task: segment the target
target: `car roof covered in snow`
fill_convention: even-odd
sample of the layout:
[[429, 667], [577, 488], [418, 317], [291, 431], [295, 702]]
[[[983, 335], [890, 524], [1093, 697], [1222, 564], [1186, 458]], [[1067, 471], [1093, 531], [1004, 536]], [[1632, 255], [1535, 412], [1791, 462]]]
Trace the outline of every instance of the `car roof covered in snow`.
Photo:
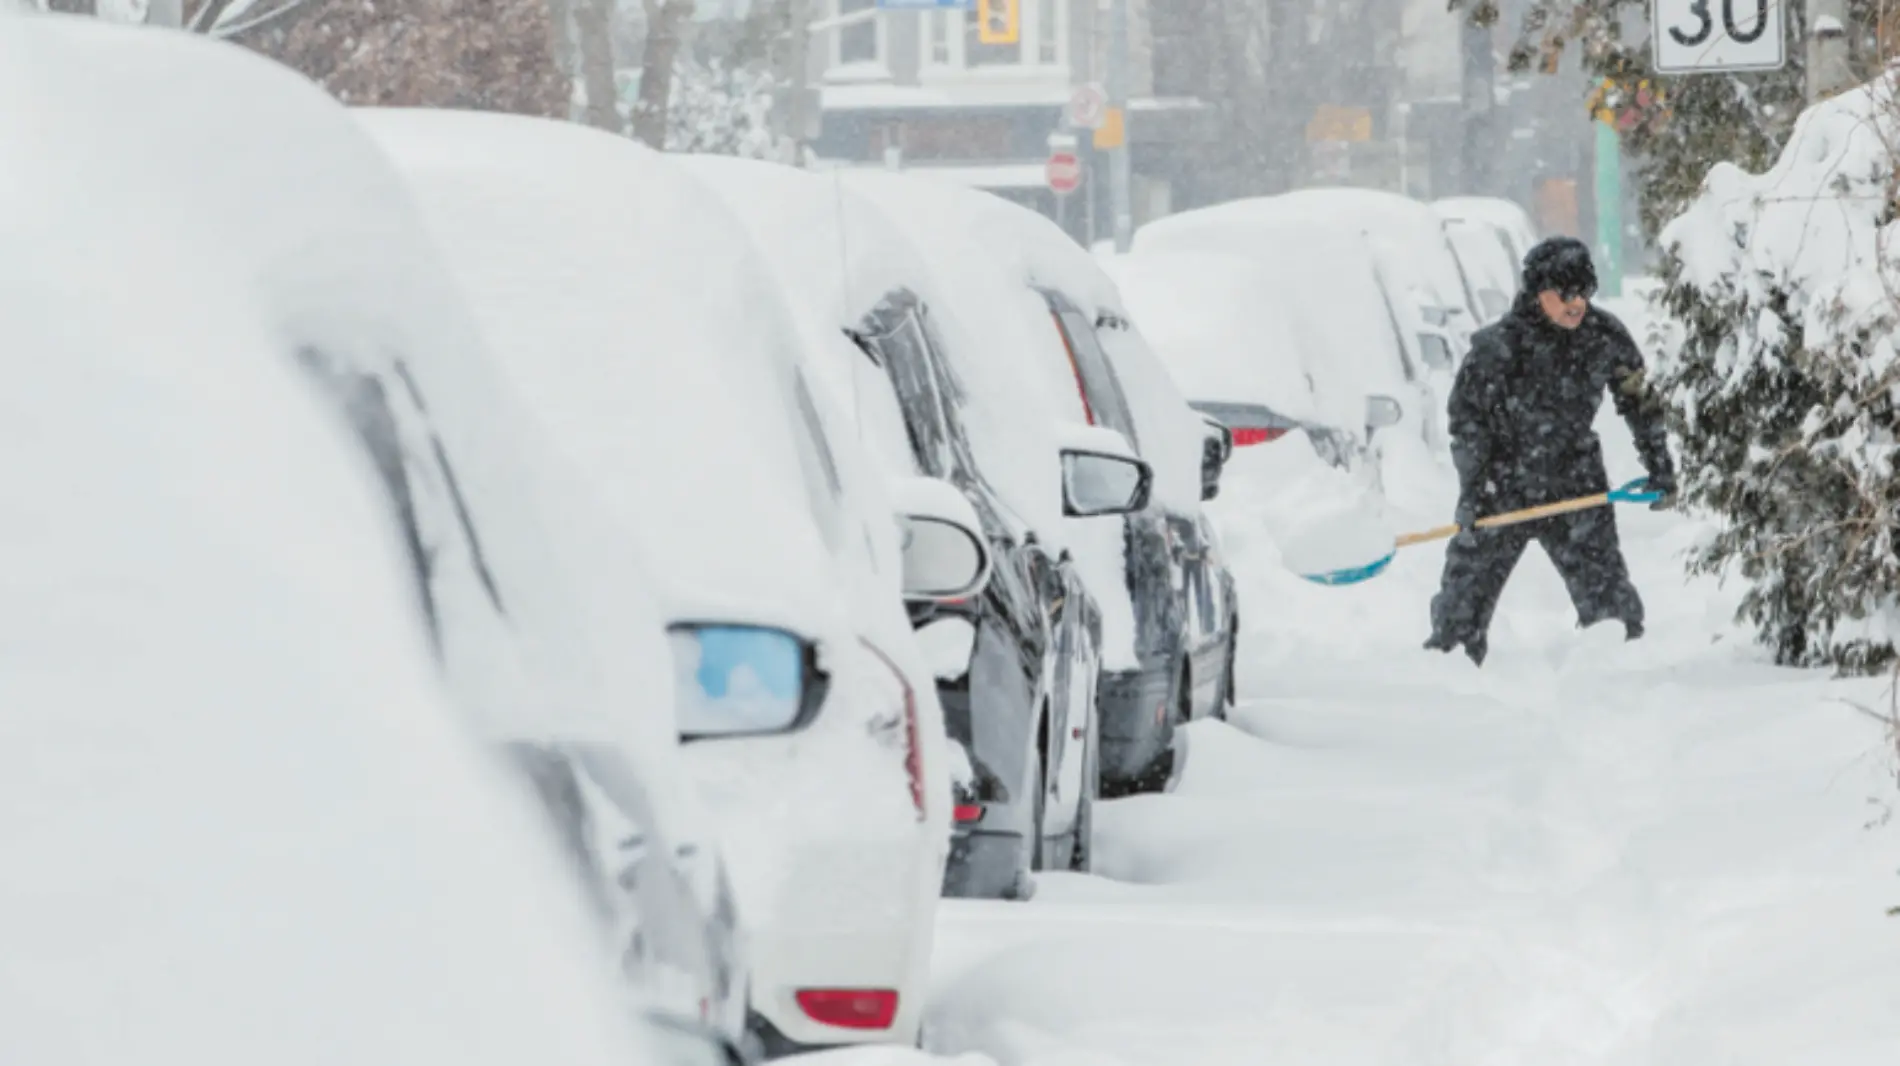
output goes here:
[[818, 640], [842, 640], [852, 629], [852, 602], [830, 557], [862, 548], [876, 526], [894, 541], [897, 527], [887, 504], [882, 515], [843, 514], [867, 528], [826, 530], [825, 483], [855, 457], [840, 450], [807, 466], [808, 436], [797, 425], [792, 382], [802, 336], [749, 236], [714, 193], [660, 155], [633, 142], [570, 123], [509, 115], [391, 109], [356, 113], [403, 170], [510, 377], [569, 457], [590, 474], [619, 513], [640, 526], [648, 557], [663, 563], [662, 590], [673, 618], [783, 626]]
[[[637, 557], [602, 558], [594, 539], [605, 519], [552, 458], [490, 366], [482, 337], [431, 245], [402, 183], [373, 143], [334, 100], [293, 72], [234, 45], [85, 20], [50, 17], [21, 20], [7, 34], [42, 95], [28, 109], [57, 97], [70, 121], [43, 124], [51, 152], [75, 173], [138, 174], [138, 181], [115, 183], [120, 198], [145, 200], [188, 216], [200, 240], [224, 249], [243, 272], [204, 280], [208, 298], [268, 306], [283, 339], [280, 349], [315, 343], [367, 372], [386, 372], [398, 358], [417, 384], [445, 444], [507, 610], [548, 703], [536, 711], [593, 730], [602, 707], [632, 707], [632, 676], [650, 676], [671, 661], [661, 637], [652, 630], [648, 583]], [[155, 104], [132, 115], [123, 104], [135, 96]], [[617, 718], [607, 729], [632, 728]]]
[[[675, 769], [677, 742], [670, 688], [672, 661], [642, 557], [625, 549], [626, 536], [571, 466], [563, 465], [492, 366], [492, 354], [432, 244], [400, 178], [343, 106], [295, 73], [233, 44], [83, 19], [49, 16], [20, 19], [0, 35], [1, 72], [22, 80], [0, 109], [5, 134], [111, 202], [178, 217], [201, 246], [216, 248], [229, 269], [197, 280], [203, 301], [249, 307], [268, 319], [276, 345], [259, 356], [290, 363], [298, 346], [313, 344], [357, 370], [413, 385], [453, 467], [455, 495], [467, 514], [507, 621], [506, 643], [449, 654], [447, 678], [472, 727], [511, 738], [605, 740], [635, 753], [656, 802], [681, 819], [691, 798]], [[454, 668], [484, 657], [519, 663], [519, 670]], [[530, 688], [489, 690], [501, 678]], [[136, 97], [150, 106], [129, 112], [125, 102]]]
[[[505, 1066], [542, 1061], [608, 1066], [639, 1056], [577, 897], [521, 798], [480, 751], [445, 698], [381, 485], [347, 428], [291, 361], [257, 358], [276, 344], [275, 325], [215, 288], [244, 268], [206, 248], [187, 217], [100, 195], [105, 183], [46, 159], [31, 200], [0, 207], [0, 353], [10, 387], [0, 397], [0, 441], [17, 460], [0, 467], [7, 547], [17, 566], [7, 584], [0, 694], [0, 842], [8, 867], [0, 883], [0, 1062], [60, 1066], [123, 1062], [269, 1062], [287, 1066], [416, 1061]], [[0, 31], [0, 82], [22, 57], [11, 25]], [[61, 129], [76, 115], [53, 100], [0, 93], [10, 103], [34, 99]], [[34, 59], [72, 60], [64, 46], [33, 38]]]

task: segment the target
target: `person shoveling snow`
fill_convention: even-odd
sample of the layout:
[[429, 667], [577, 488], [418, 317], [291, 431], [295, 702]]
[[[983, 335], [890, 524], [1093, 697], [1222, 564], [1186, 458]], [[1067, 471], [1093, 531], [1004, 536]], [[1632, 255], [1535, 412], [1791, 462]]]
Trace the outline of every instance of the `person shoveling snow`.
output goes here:
[[1535, 246], [1524, 261], [1522, 291], [1507, 317], [1477, 334], [1457, 376], [1448, 404], [1452, 451], [1460, 482], [1456, 537], [1449, 544], [1439, 592], [1431, 602], [1432, 632], [1424, 647], [1449, 653], [1462, 645], [1474, 663], [1483, 665], [1493, 611], [1526, 546], [1536, 539], [1562, 576], [1582, 628], [1613, 619], [1623, 621], [1628, 640], [1643, 634], [1644, 609], [1622, 554], [1613, 508], [1599, 506], [1525, 523], [1486, 529], [1473, 525], [1482, 516], [1608, 492], [1609, 484], [1600, 442], [1592, 426], [1606, 388], [1631, 430], [1652, 491], [1663, 496], [1651, 506], [1666, 507], [1677, 487], [1660, 406], [1645, 381], [1642, 355], [1622, 322], [1589, 301], [1597, 286], [1588, 247], [1573, 238], [1557, 237]]

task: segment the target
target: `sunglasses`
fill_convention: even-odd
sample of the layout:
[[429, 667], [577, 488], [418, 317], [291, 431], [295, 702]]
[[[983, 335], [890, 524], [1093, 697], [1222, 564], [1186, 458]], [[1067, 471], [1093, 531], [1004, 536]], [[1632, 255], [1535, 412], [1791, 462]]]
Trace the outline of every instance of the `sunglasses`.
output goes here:
[[1596, 286], [1592, 285], [1584, 286], [1569, 286], [1557, 290], [1560, 299], [1567, 303], [1580, 298], [1587, 300], [1596, 293]]

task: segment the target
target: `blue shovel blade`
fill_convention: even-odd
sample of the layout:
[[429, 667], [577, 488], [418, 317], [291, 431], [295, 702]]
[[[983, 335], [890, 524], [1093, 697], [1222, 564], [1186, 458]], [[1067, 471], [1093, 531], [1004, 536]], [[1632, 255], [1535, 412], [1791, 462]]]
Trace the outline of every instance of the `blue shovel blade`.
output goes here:
[[1301, 574], [1305, 579], [1321, 585], [1338, 586], [1360, 583], [1378, 575], [1386, 569], [1396, 556], [1396, 549], [1382, 558], [1364, 565], [1315, 574]]
[[1662, 498], [1663, 493], [1648, 490], [1646, 477], [1632, 480], [1609, 492], [1608, 497], [1611, 502], [1622, 503], [1652, 503]]

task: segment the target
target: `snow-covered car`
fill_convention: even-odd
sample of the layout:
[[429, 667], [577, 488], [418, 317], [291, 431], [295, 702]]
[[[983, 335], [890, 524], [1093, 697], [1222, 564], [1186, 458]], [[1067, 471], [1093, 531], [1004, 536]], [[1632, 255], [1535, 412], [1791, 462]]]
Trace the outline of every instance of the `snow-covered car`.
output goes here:
[[[1429, 452], [1443, 451], [1445, 413], [1439, 397], [1448, 391], [1455, 350], [1452, 334], [1425, 321], [1407, 293], [1404, 265], [1389, 258], [1357, 228], [1327, 219], [1305, 220], [1274, 197], [1243, 200], [1178, 213], [1142, 226], [1134, 236], [1133, 256], [1221, 253], [1247, 259], [1259, 289], [1252, 299], [1264, 307], [1280, 309], [1302, 352], [1298, 363], [1314, 376], [1314, 394], [1331, 428], [1353, 434], [1352, 449], [1328, 448], [1335, 455], [1362, 447], [1369, 438], [1362, 426], [1390, 422], [1390, 412], [1372, 398], [1383, 396], [1398, 401], [1400, 416], [1384, 439], [1417, 439]], [[1244, 410], [1228, 406], [1220, 416], [1235, 430], [1237, 443], [1251, 433], [1272, 436], [1288, 427], [1256, 407]]]
[[1310, 188], [1291, 191], [1267, 199], [1275, 208], [1303, 221], [1344, 226], [1365, 234], [1379, 250], [1390, 274], [1398, 268], [1408, 272], [1404, 289], [1416, 303], [1427, 324], [1451, 331], [1453, 349], [1461, 354], [1468, 346], [1470, 336], [1486, 319], [1479, 298], [1453, 248], [1442, 219], [1428, 204], [1393, 192], [1363, 188]]
[[1350, 468], [1363, 461], [1375, 432], [1402, 419], [1403, 407], [1395, 397], [1369, 392], [1356, 376], [1340, 374], [1315, 346], [1302, 343], [1271, 276], [1250, 257], [1227, 251], [1179, 251], [1162, 249], [1115, 257], [1106, 262], [1134, 321], [1195, 409], [1213, 418], [1246, 427], [1233, 435], [1235, 447], [1259, 446], [1293, 434], [1309, 441], [1317, 454], [1339, 468]]
[[1496, 231], [1516, 274], [1531, 248], [1539, 241], [1539, 231], [1530, 214], [1519, 204], [1502, 198], [1480, 197], [1451, 197], [1434, 201], [1431, 206], [1443, 219], [1486, 224]]
[[916, 1039], [952, 816], [947, 747], [936, 689], [902, 607], [906, 581], [926, 581], [934, 595], [974, 595], [988, 566], [979, 535], [957, 518], [958, 494], [906, 493], [905, 513], [961, 538], [962, 572], [947, 579], [921, 555], [942, 541], [915, 533], [904, 552], [898, 511], [799, 358], [799, 330], [749, 236], [710, 191], [638, 143], [569, 123], [494, 114], [367, 110], [356, 113], [403, 172], [511, 381], [548, 434], [637, 534], [626, 550], [653, 560], [676, 660], [677, 724], [698, 786], [717, 814], [752, 941], [752, 1029], [772, 1056], [805, 1047]]
[[[615, 984], [587, 915], [523, 785], [472, 737], [438, 670], [386, 492], [334, 408], [282, 349], [281, 325], [240, 299], [247, 265], [207, 243], [182, 205], [110, 193], [111, 178], [49, 154], [8, 175], [0, 220], [0, 357], [10, 386], [0, 400], [5, 518], [0, 539], [13, 566], [0, 616], [8, 662], [0, 674], [0, 843], [7, 865], [0, 896], [0, 1062], [54, 1066], [112, 1063], [456, 1063], [462, 1066], [705, 1066], [720, 1053], [687, 1031], [664, 1050]], [[26, 101], [57, 139], [90, 109], [58, 103], [58, 90], [91, 74], [65, 41], [0, 19], [0, 113]], [[657, 616], [646, 614], [634, 657], [663, 650]], [[0, 143], [14, 151], [18, 127], [0, 117]]]
[[[995, 578], [979, 597], [912, 603], [911, 618], [932, 661], [949, 735], [968, 755], [968, 778], [956, 784], [955, 833], [942, 891], [951, 896], [1026, 898], [1033, 890], [1033, 870], [1088, 867], [1095, 792], [1095, 694], [1101, 635], [1100, 611], [1066, 545], [1071, 532], [1042, 491], [1062, 483], [1057, 427], [1017, 390], [973, 388], [973, 378], [950, 356], [952, 343], [970, 349], [987, 342], [971, 325], [981, 322], [985, 305], [959, 296], [917, 246], [873, 201], [835, 179], [770, 164], [702, 156], [685, 164], [744, 218], [795, 305], [821, 375], [855, 415], [867, 452], [893, 479], [932, 475], [954, 484], [975, 508], [995, 559]], [[1114, 500], [1070, 499], [1070, 510], [1109, 511]], [[1088, 457], [1100, 440], [1068, 460], [1126, 467], [1129, 463]], [[1070, 485], [1083, 490], [1110, 482], [1100, 478]]]
[[1448, 218], [1443, 221], [1447, 237], [1472, 286], [1485, 325], [1496, 321], [1509, 311], [1518, 287], [1516, 264], [1511, 257], [1503, 232], [1487, 222]]
[[1026, 331], [1029, 346], [992, 348], [989, 354], [1021, 377], [1040, 376], [1047, 383], [1048, 415], [1068, 427], [1113, 431], [1154, 469], [1154, 487], [1147, 502], [1108, 531], [1112, 545], [1091, 585], [1104, 613], [1104, 665], [1097, 699], [1102, 789], [1110, 795], [1163, 789], [1175, 770], [1175, 730], [1196, 718], [1223, 715], [1234, 697], [1233, 666], [1238, 643], [1238, 602], [1216, 533], [1201, 509], [1209, 476], [1206, 421], [1192, 410], [1127, 313], [1115, 284], [1092, 257], [1049, 220], [1019, 205], [953, 185], [908, 179], [878, 180], [893, 207], [934, 233], [932, 255], [945, 255], [955, 234], [985, 254], [978, 268], [1037, 296]]
[[[6, 25], [7, 73], [21, 78], [0, 114], [30, 119], [0, 128], [10, 150], [68, 164], [96, 195], [187, 227], [194, 245], [216, 251], [223, 271], [196, 280], [265, 322], [271, 342], [254, 349], [258, 360], [299, 368], [327, 394], [385, 489], [385, 520], [409, 548], [412, 596], [428, 621], [443, 677], [469, 729], [538, 785], [546, 823], [580, 878], [577, 894], [598, 904], [603, 955], [616, 955], [641, 1000], [736, 1040], [744, 1035], [744, 946], [711, 820], [687, 782], [663, 687], [672, 665], [642, 558], [617, 551], [624, 530], [540, 435], [491, 367], [487, 347], [389, 163], [336, 100], [295, 74], [242, 49], [189, 36], [48, 15]], [[153, 110], [128, 117], [125, 99], [146, 100]], [[129, 189], [105, 176], [139, 174]]]

